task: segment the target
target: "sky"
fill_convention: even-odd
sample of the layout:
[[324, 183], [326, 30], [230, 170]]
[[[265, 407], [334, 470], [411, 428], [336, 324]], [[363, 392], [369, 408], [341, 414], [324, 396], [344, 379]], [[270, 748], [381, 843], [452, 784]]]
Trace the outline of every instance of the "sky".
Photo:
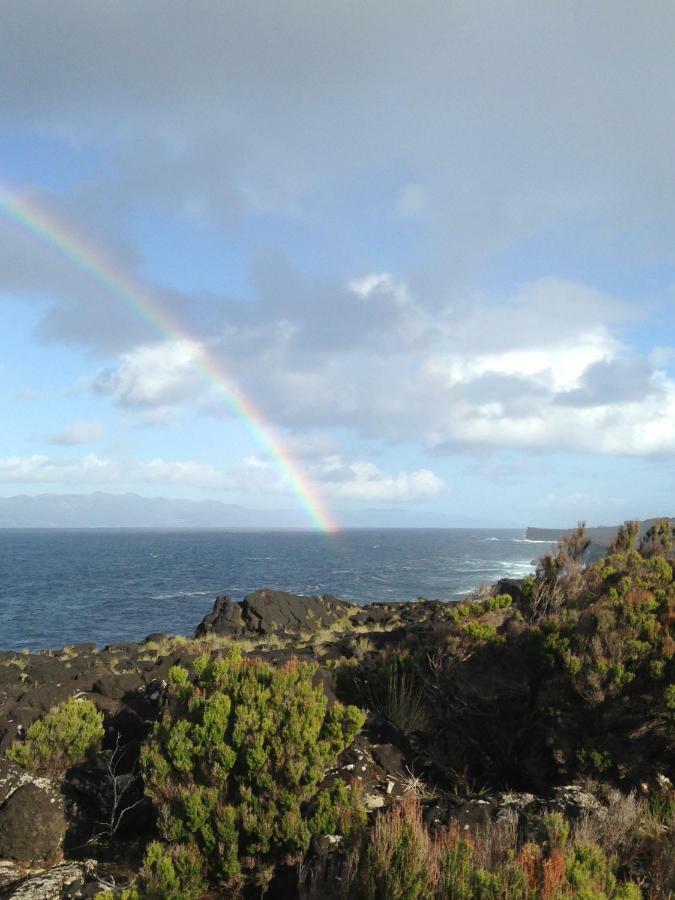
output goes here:
[[[496, 526], [596, 524], [675, 513], [675, 53], [675, 6], [668, 2], [397, 2], [180, 2], [24, 0], [3, 4], [0, 42], [0, 190], [84, 241], [177, 324], [172, 334], [165, 333], [49, 243], [0, 210], [0, 495], [107, 492], [233, 502], [255, 509], [292, 509], [313, 500], [336, 524], [362, 509], [402, 510], [453, 524]], [[282, 448], [305, 488], [295, 491], [272, 452], [195, 363], [205, 353], [259, 414], [264, 433]]]

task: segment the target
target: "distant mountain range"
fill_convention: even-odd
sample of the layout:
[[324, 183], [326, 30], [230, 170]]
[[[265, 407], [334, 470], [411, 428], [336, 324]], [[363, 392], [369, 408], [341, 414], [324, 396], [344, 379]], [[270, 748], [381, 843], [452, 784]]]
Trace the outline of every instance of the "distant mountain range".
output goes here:
[[[0, 528], [218, 528], [249, 529], [310, 528], [307, 517], [302, 511], [292, 509], [258, 510], [212, 500], [197, 501], [156, 497], [152, 498], [130, 493], [116, 494], [98, 492], [89, 494], [60, 494], [22, 495], [0, 499]], [[365, 509], [347, 511], [338, 514], [340, 522], [348, 527], [480, 527], [479, 521], [431, 512], [396, 509]]]

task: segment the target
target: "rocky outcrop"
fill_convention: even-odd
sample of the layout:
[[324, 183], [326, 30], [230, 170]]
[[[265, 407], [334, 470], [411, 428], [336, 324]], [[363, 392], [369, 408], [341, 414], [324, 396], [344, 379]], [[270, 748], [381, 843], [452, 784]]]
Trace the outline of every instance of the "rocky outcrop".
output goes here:
[[195, 631], [195, 637], [200, 638], [208, 634], [225, 635], [237, 635], [243, 631], [243, 625], [241, 613], [241, 604], [233, 602], [230, 596], [224, 595], [216, 598], [212, 612], [206, 615]]
[[78, 900], [96, 895], [101, 892], [96, 877], [96, 863], [93, 859], [83, 861], [68, 861], [52, 868], [26, 877], [17, 870], [13, 870], [13, 880], [8, 883], [5, 890], [0, 889], [0, 897], [12, 898], [12, 900]]
[[330, 627], [346, 619], [350, 609], [355, 609], [354, 605], [338, 599], [332, 595], [314, 596], [307, 597], [274, 590], [264, 589], [245, 596], [242, 605], [242, 616], [247, 631], [259, 634], [311, 632]]
[[196, 630], [195, 636], [200, 637], [211, 633], [219, 635], [243, 635], [298, 634], [302, 632], [312, 632], [331, 627], [346, 620], [350, 611], [358, 609], [355, 605], [341, 600], [331, 595], [315, 596], [305, 596], [269, 589], [262, 589], [246, 596], [241, 603], [234, 603], [228, 595], [216, 599], [212, 612], [205, 617]]

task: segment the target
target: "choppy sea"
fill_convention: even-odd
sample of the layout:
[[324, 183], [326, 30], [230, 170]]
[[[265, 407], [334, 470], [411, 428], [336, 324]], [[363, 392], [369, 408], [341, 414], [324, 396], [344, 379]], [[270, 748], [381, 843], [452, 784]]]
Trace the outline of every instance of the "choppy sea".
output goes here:
[[0, 648], [37, 650], [80, 642], [106, 643], [139, 640], [149, 633], [191, 634], [218, 594], [229, 593], [236, 601], [257, 588], [272, 587], [302, 594], [329, 593], [356, 602], [408, 600], [420, 597], [454, 601], [482, 583], [492, 583], [504, 576], [521, 577], [532, 571], [531, 563], [545, 548], [526, 540], [524, 531], [475, 529], [349, 530], [333, 535], [297, 531], [275, 532], [116, 530], [30, 530], [0, 530]]

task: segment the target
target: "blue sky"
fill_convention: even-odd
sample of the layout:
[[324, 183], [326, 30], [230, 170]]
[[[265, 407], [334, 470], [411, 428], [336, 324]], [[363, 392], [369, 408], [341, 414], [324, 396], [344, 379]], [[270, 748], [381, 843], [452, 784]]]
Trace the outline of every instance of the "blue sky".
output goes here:
[[[123, 0], [113, 4], [25, 0], [4, 10], [0, 42], [0, 184], [35, 203], [101, 250], [172, 313], [256, 404], [338, 521], [363, 508], [407, 510], [432, 523], [499, 525], [599, 523], [675, 512], [675, 180], [674, 55], [675, 8], [665, 2], [584, 4], [404, 3], [197, 3], [157, 6]], [[299, 502], [255, 439], [195, 371], [189, 346], [167, 340], [54, 250], [0, 216], [0, 495], [103, 491], [217, 500], [272, 510], [294, 509]]]

